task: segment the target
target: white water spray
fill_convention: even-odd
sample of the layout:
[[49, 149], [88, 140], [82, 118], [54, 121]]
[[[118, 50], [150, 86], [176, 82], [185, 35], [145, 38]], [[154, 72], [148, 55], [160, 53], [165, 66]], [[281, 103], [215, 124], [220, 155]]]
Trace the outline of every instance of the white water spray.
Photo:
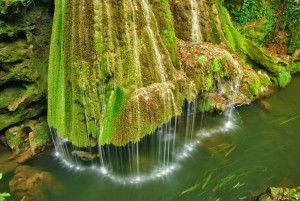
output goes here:
[[196, 0], [190, 0], [191, 7], [192, 21], [191, 42], [192, 41], [194, 43], [198, 43], [202, 42], [202, 36], [200, 28], [199, 17], [199, 12], [198, 5]]

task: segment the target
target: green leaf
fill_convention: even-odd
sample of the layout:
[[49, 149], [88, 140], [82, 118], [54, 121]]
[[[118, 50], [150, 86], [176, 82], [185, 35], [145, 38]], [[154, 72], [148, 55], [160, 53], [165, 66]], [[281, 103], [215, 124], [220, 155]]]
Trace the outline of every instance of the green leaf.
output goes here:
[[0, 181], [2, 178], [3, 174], [0, 172]]

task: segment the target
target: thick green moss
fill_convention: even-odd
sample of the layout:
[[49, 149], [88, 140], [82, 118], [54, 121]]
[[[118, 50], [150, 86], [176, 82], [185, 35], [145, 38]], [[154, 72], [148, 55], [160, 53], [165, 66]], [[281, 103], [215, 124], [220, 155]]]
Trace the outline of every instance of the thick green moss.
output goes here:
[[278, 78], [278, 83], [280, 87], [285, 87], [290, 83], [291, 79], [291, 74], [288, 72], [283, 71], [279, 73]]
[[219, 56], [215, 58], [213, 62], [212, 67], [213, 68], [212, 71], [216, 73], [220, 70], [220, 62], [222, 58]]
[[198, 57], [198, 61], [200, 65], [202, 65], [206, 62], [207, 58], [206, 56], [202, 55]]
[[124, 103], [126, 96], [126, 95], [123, 90], [119, 87], [117, 87], [115, 91], [113, 91], [108, 100], [107, 105], [106, 114], [103, 121], [103, 132], [99, 138], [99, 143], [102, 144], [110, 143], [111, 141], [112, 133], [116, 133], [116, 129], [115, 125], [120, 113], [123, 108]]
[[261, 88], [262, 86], [260, 81], [258, 77], [257, 76], [253, 76], [254, 78], [253, 80], [252, 78], [252, 83], [249, 84], [249, 88], [250, 92], [254, 97], [260, 94], [261, 92]]
[[197, 110], [201, 112], [207, 112], [211, 111], [212, 107], [212, 101], [214, 100], [207, 99], [209, 100], [205, 99], [203, 100], [198, 103]]

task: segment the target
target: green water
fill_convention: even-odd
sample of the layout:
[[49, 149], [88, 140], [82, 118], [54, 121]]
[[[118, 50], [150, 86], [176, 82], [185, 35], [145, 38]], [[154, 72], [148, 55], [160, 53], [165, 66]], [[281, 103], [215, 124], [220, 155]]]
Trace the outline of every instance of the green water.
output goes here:
[[[90, 171], [86, 171], [75, 173], [60, 166], [58, 161], [50, 153], [29, 163], [29, 164], [50, 172], [64, 184], [64, 191], [57, 197], [50, 197], [49, 200], [62, 201], [91, 201], [95, 200], [108, 201], [208, 201], [222, 200], [226, 201], [249, 200], [251, 196], [260, 192], [270, 186], [280, 186], [293, 187], [300, 186], [300, 106], [299, 102], [300, 98], [300, 76], [296, 75], [289, 86], [270, 97], [265, 99], [271, 106], [270, 110], [262, 108], [259, 101], [236, 109], [235, 114], [238, 123], [235, 129], [225, 133], [215, 132], [211, 137], [196, 137], [196, 140], [201, 140], [201, 144], [199, 144], [189, 157], [179, 163], [180, 168], [165, 178], [151, 181], [136, 185], [124, 185], [115, 183], [102, 176]], [[205, 120], [205, 128], [211, 129], [224, 119], [214, 115], [206, 115]], [[12, 177], [12, 173], [5, 175], [4, 180], [0, 186], [0, 190], [7, 190], [7, 181]], [[195, 132], [200, 133], [201, 115], [196, 118]]]

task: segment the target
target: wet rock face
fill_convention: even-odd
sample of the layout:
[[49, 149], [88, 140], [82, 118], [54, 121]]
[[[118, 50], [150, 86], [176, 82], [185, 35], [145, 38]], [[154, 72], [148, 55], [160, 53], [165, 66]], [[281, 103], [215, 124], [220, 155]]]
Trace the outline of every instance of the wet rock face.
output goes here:
[[40, 1], [33, 3], [33, 1], [10, 0], [0, 1], [0, 94], [0, 135], [3, 142], [3, 140], [14, 150], [23, 150], [20, 140], [30, 139], [30, 137], [24, 135], [24, 128], [23, 124], [28, 124], [30, 119], [35, 119], [37, 122], [38, 117], [46, 114], [46, 105], [47, 73], [49, 45], [51, 34], [52, 17], [49, 11], [51, 1]]
[[42, 201], [47, 200], [46, 193], [50, 194], [51, 196], [55, 196], [59, 195], [62, 189], [62, 184], [58, 182], [56, 178], [52, 176], [49, 172], [42, 171], [36, 168], [31, 167], [27, 166], [18, 166], [15, 171], [15, 175], [9, 183], [10, 192], [15, 196], [22, 199], [31, 200], [37, 200]]

